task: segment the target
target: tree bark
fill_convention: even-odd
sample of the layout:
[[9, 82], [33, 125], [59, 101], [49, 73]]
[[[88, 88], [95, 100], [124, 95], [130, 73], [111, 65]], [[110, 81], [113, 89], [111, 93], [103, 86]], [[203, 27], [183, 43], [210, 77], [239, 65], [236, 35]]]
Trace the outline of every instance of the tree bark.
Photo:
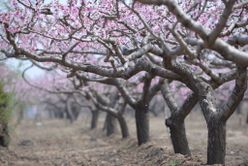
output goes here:
[[77, 103], [72, 103], [71, 106], [71, 112], [74, 118], [74, 120], [77, 120], [80, 114], [80, 107], [75, 104]]
[[109, 136], [115, 133], [116, 131], [116, 118], [114, 117], [109, 113], [107, 113], [106, 118], [106, 135]]
[[63, 111], [59, 110], [57, 111], [56, 112], [56, 117], [60, 119], [64, 119], [65, 117], [65, 115]]
[[246, 122], [248, 125], [248, 112], [247, 114]]
[[125, 118], [121, 115], [119, 115], [117, 119], [118, 119], [121, 130], [122, 136], [122, 138], [126, 138], [129, 137], [129, 132], [127, 124]]
[[[18, 113], [17, 121], [16, 126], [20, 124], [22, 121], [24, 117], [24, 111], [25, 110], [21, 109], [20, 110]], [[50, 114], [50, 111], [49, 112]]]
[[80, 112], [81, 111], [77, 110], [72, 109], [72, 113], [74, 118], [74, 122], [75, 121], [78, 119]]
[[237, 106], [236, 113], [238, 114], [242, 114], [242, 103], [241, 103]]
[[55, 115], [54, 111], [50, 110], [48, 110], [48, 113], [49, 119], [53, 119], [55, 116]]
[[169, 127], [170, 131], [170, 135], [172, 143], [174, 150], [175, 153], [179, 153], [184, 155], [188, 155], [190, 156], [191, 154], [188, 143], [186, 135], [184, 120], [185, 119], [181, 120], [169, 118], [167, 119], [166, 120], [166, 126]]
[[150, 138], [149, 135], [149, 115], [148, 106], [145, 106], [145, 104], [141, 104], [137, 106], [135, 110], [135, 115], [136, 125], [137, 133], [138, 145], [144, 144], [144, 143], [148, 142]]
[[91, 129], [95, 129], [97, 126], [98, 119], [99, 115], [99, 111], [97, 110], [93, 110], [95, 111], [91, 111], [92, 115], [91, 122]]
[[226, 122], [216, 118], [212, 117], [213, 118], [210, 118], [207, 124], [208, 128], [208, 137], [207, 160], [207, 164], [225, 164], [225, 160], [226, 142]]
[[2, 124], [2, 130], [0, 134], [0, 146], [4, 147], [8, 147], [8, 146], [10, 142], [9, 129], [7, 124]]
[[66, 119], [67, 119], [71, 122], [69, 123], [73, 123], [74, 122], [74, 118], [71, 112], [69, 111], [71, 110], [66, 109]]
[[66, 109], [65, 107], [66, 113], [66, 118], [71, 122], [69, 123], [73, 123], [75, 121], [75, 117], [73, 113], [71, 104], [69, 100], [67, 100], [66, 103]]

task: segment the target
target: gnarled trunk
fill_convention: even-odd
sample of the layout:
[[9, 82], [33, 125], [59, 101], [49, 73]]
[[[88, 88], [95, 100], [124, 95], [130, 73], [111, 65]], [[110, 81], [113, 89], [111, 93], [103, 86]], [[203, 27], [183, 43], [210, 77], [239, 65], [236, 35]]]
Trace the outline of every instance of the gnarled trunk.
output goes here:
[[126, 138], [129, 137], [129, 132], [127, 124], [125, 118], [121, 115], [119, 115], [117, 119], [118, 119], [121, 130], [122, 136], [122, 138]]
[[115, 133], [116, 129], [116, 118], [114, 117], [109, 113], [107, 113], [106, 118], [106, 135], [109, 136]]
[[224, 164], [225, 162], [226, 141], [226, 125], [225, 121], [222, 121], [215, 118], [210, 118], [207, 124], [208, 128], [208, 141], [207, 164]]
[[95, 129], [97, 126], [98, 119], [99, 115], [99, 111], [97, 110], [93, 110], [95, 111], [91, 111], [92, 115], [91, 122], [91, 129]]
[[149, 141], [150, 137], [149, 136], [149, 115], [148, 106], [140, 104], [139, 105], [135, 110], [135, 115], [136, 125], [137, 133], [138, 145], [140, 145]]
[[231, 105], [227, 107], [223, 110], [217, 108], [215, 103], [214, 102], [213, 92], [208, 86], [206, 93], [200, 100], [200, 104], [205, 120], [207, 124], [208, 132], [207, 155], [207, 164], [211, 165], [214, 164], [225, 164], [225, 160], [226, 142], [226, 117], [224, 117], [225, 113], [224, 111], [229, 111], [236, 108], [232, 107], [232, 109], [228, 107], [232, 106]]
[[166, 126], [169, 127], [170, 131], [170, 135], [172, 143], [174, 150], [175, 153], [179, 153], [185, 155], [189, 155], [190, 157], [191, 153], [188, 144], [187, 138], [186, 135], [184, 120], [180, 120], [175, 118], [168, 118], [170, 119], [166, 119]]

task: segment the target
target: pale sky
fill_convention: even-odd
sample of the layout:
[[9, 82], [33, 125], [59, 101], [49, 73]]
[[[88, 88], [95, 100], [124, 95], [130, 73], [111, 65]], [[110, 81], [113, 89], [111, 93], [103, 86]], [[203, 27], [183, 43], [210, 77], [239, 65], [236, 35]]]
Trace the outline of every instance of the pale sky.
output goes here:
[[[20, 71], [24, 71], [23, 70], [31, 65], [31, 62], [26, 60], [26, 61], [14, 59], [15, 58], [11, 58], [11, 59], [6, 60], [6, 63], [10, 68], [15, 69], [19, 69]], [[31, 70], [30, 68], [26, 73], [27, 75], [30, 79], [34, 79], [38, 77], [43, 75], [45, 72], [37, 67], [34, 66]]]

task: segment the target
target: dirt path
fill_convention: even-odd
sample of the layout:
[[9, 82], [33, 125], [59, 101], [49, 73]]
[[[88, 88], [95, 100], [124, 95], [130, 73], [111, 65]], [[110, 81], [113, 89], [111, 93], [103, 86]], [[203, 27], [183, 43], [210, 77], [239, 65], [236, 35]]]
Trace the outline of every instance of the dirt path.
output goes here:
[[[42, 126], [38, 127], [30, 122], [20, 126], [16, 134], [16, 138], [8, 150], [4, 149], [0, 149], [0, 161], [1, 165], [21, 165], [25, 166], [44, 165], [94, 165], [104, 165], [108, 166], [113, 165], [134, 165], [141, 164], [141, 159], [139, 155], [143, 156], [142, 148], [138, 148], [135, 141], [131, 139], [121, 141], [121, 139], [117, 137], [113, 137], [109, 139], [102, 135], [102, 131], [97, 130], [93, 131], [90, 131], [86, 129], [81, 129], [75, 126], [67, 125], [61, 122], [48, 122]], [[143, 148], [153, 148], [147, 145]], [[157, 152], [157, 154], [163, 152], [162, 150]]]
[[[71, 125], [61, 121], [45, 121], [42, 126], [38, 126], [30, 121], [26, 122], [19, 126], [13, 134], [13, 140], [9, 150], [4, 149], [0, 149], [0, 165], [12, 166], [57, 166], [72, 166], [77, 165], [94, 166], [98, 165], [105, 166], [118, 166], [122, 165], [127, 166], [143, 165], [147, 166], [158, 165], [172, 166], [181, 165], [202, 165], [206, 162], [205, 158], [206, 150], [206, 132], [201, 127], [196, 129], [194, 125], [200, 126], [197, 124], [191, 123], [187, 126], [193, 128], [188, 133], [189, 141], [193, 154], [193, 158], [186, 158], [180, 155], [173, 154], [173, 153], [168, 135], [163, 125], [162, 127], [156, 118], [155, 120], [151, 122], [151, 128], [152, 142], [138, 147], [135, 138], [134, 129], [130, 130], [134, 137], [123, 141], [118, 134], [108, 139], [100, 129], [90, 131], [87, 126], [83, 127], [78, 121], [76, 124]], [[248, 163], [248, 137], [247, 132], [243, 132], [239, 130], [235, 130], [231, 132], [228, 132], [227, 163], [226, 165], [234, 166], [235, 165], [246, 165], [243, 163]], [[132, 124], [131, 120], [128, 124]]]
[[[97, 165], [110, 166], [125, 165], [129, 166], [140, 165], [165, 165], [177, 163], [177, 161], [170, 158], [165, 149], [155, 146], [151, 143], [138, 147], [135, 139], [122, 140], [117, 136], [113, 136], [109, 139], [103, 135], [104, 133], [100, 130], [89, 131], [88, 129], [81, 129], [76, 125], [67, 125], [62, 122], [55, 121], [53, 122], [47, 122], [42, 126], [38, 127], [30, 122], [20, 126], [15, 134], [16, 136], [8, 150], [4, 149], [0, 149], [0, 165], [28, 166], [45, 165], [43, 166], [56, 165], [60, 166], [75, 165], [86, 165], [93, 166]], [[181, 157], [183, 156], [177, 155]]]

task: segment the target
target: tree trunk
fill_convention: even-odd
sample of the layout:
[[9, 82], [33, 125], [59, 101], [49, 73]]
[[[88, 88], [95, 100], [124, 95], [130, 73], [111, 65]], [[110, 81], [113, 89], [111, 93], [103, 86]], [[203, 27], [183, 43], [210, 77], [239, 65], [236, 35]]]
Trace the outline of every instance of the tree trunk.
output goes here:
[[91, 122], [91, 129], [95, 129], [97, 126], [98, 119], [99, 115], [99, 111], [97, 110], [93, 110], [95, 111], [91, 111], [92, 115]]
[[170, 119], [166, 119], [166, 126], [169, 127], [170, 131], [170, 135], [172, 143], [174, 150], [175, 153], [179, 153], [185, 155], [189, 155], [190, 157], [191, 153], [188, 144], [187, 138], [186, 135], [184, 120], [180, 120], [169, 118]]
[[48, 110], [48, 115], [49, 119], [53, 119], [55, 116], [53, 111], [52, 110]]
[[106, 130], [107, 136], [109, 136], [115, 133], [116, 129], [116, 118], [111, 115], [112, 114], [107, 113], [106, 118]]
[[8, 125], [6, 124], [2, 124], [2, 130], [0, 134], [0, 146], [4, 147], [8, 147], [9, 143], [10, 143], [10, 139]]
[[66, 118], [71, 122], [69, 123], [73, 123], [75, 120], [75, 118], [70, 109], [66, 109]]
[[76, 110], [72, 109], [72, 113], [75, 121], [78, 119], [80, 112], [79, 110], [75, 109]]
[[[24, 110], [22, 108], [18, 113], [17, 121], [16, 126], [20, 124], [24, 117]], [[50, 111], [49, 110], [49, 112], [50, 112]]]
[[149, 114], [148, 107], [149, 106], [145, 107], [145, 103], [143, 106], [138, 106], [135, 110], [135, 115], [136, 125], [137, 133], [138, 145], [140, 145], [149, 141], [150, 137], [149, 139]]
[[64, 112], [60, 110], [54, 110], [54, 117], [60, 119], [64, 119]]
[[102, 129], [102, 131], [105, 131], [106, 130], [107, 122], [107, 115], [106, 115]]
[[117, 119], [118, 119], [121, 130], [122, 136], [122, 138], [126, 138], [129, 137], [129, 132], [127, 124], [125, 118], [121, 115], [119, 115]]
[[241, 103], [237, 106], [236, 113], [238, 114], [242, 114], [242, 103]]
[[80, 114], [80, 108], [81, 110], [80, 106], [79, 106], [75, 103], [71, 103], [70, 109], [72, 116], [73, 114], [74, 120], [77, 120]]
[[248, 112], [247, 114], [246, 122], [248, 125]]
[[213, 117], [214, 118], [209, 119], [207, 126], [208, 126], [208, 139], [207, 160], [207, 164], [225, 164], [225, 159], [226, 141], [226, 123], [218, 119]]

